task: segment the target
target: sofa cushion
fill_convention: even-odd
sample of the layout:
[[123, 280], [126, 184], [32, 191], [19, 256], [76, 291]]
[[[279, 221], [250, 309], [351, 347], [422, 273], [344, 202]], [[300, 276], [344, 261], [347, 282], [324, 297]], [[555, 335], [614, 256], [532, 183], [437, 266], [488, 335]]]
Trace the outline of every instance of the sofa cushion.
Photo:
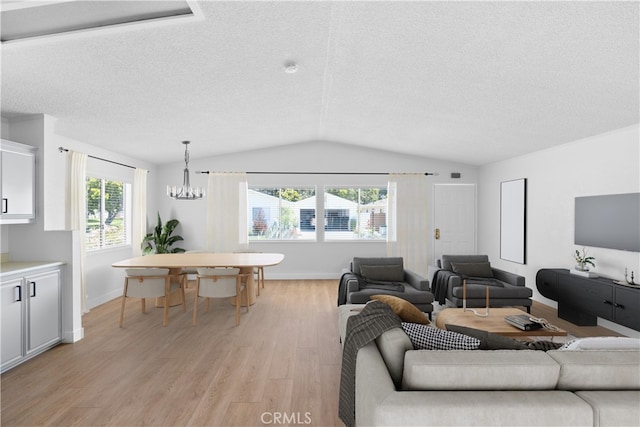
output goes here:
[[640, 390], [600, 390], [598, 391], [579, 391], [574, 393], [579, 397], [591, 405], [593, 409], [594, 417], [594, 427], [640, 426]]
[[472, 263], [489, 262], [488, 255], [442, 255], [441, 262], [441, 267], [446, 270], [453, 271], [451, 263], [453, 262], [466, 263]]
[[[554, 390], [518, 391], [418, 391], [393, 393], [373, 404], [370, 397], [367, 405], [361, 409], [357, 408], [357, 426], [443, 427], [448, 426], [505, 426], [512, 427], [533, 426], [540, 427], [593, 426], [593, 414], [589, 404], [571, 392]], [[371, 394], [377, 391], [374, 387], [369, 387], [374, 389]]]
[[452, 271], [463, 276], [470, 277], [493, 278], [493, 272], [489, 262], [469, 263], [451, 262], [452, 267]]
[[391, 377], [396, 387], [399, 388], [401, 385], [404, 363], [405, 352], [414, 349], [411, 341], [402, 328], [395, 328], [387, 331], [377, 337], [375, 341]]
[[408, 390], [532, 390], [555, 389], [560, 367], [546, 352], [526, 350], [519, 351], [515, 350], [459, 351], [460, 350], [442, 351], [411, 350], [406, 352], [405, 356], [403, 376], [403, 389]]
[[364, 278], [372, 281], [401, 282], [404, 278], [404, 269], [402, 264], [384, 265], [370, 265], [360, 264], [360, 270], [361, 274]]
[[590, 337], [588, 338], [580, 338], [572, 340], [568, 342], [559, 349], [563, 350], [640, 350], [640, 339], [625, 337]]
[[[432, 312], [433, 308], [432, 304], [433, 300], [433, 293], [418, 290], [407, 284], [402, 292], [384, 290], [385, 294], [396, 296], [410, 302], [424, 312]], [[348, 302], [355, 304], [364, 304], [370, 301], [371, 296], [378, 295], [384, 292], [379, 289], [373, 288], [365, 288], [351, 293], [348, 296]]]
[[573, 390], [640, 389], [640, 351], [626, 350], [607, 351], [603, 350], [579, 351], [570, 351], [554, 350], [545, 353], [558, 362], [561, 368], [557, 388], [565, 390]]
[[475, 338], [454, 332], [444, 330], [437, 328], [431, 326], [413, 323], [403, 322], [402, 327], [409, 337], [415, 349], [436, 350], [478, 350], [481, 341]]
[[[532, 289], [524, 286], [512, 286], [499, 281], [495, 279], [486, 279], [488, 283], [482, 284], [467, 284], [467, 298], [472, 299], [484, 299], [486, 296], [486, 290], [487, 286], [490, 286], [490, 300], [501, 299], [513, 299], [530, 298], [532, 295]], [[461, 299], [463, 296], [463, 286], [458, 286], [453, 288], [451, 292], [453, 296]], [[492, 283], [488, 281], [493, 281], [493, 285]]]
[[402, 321], [423, 324], [429, 324], [430, 322], [426, 315], [410, 302], [398, 297], [390, 295], [372, 295], [370, 299], [380, 301], [390, 306], [394, 313], [398, 315]]
[[378, 266], [383, 265], [402, 265], [404, 269], [403, 258], [401, 257], [354, 257], [352, 261], [351, 269], [353, 273], [358, 275], [362, 275], [361, 270], [361, 266], [364, 265]]

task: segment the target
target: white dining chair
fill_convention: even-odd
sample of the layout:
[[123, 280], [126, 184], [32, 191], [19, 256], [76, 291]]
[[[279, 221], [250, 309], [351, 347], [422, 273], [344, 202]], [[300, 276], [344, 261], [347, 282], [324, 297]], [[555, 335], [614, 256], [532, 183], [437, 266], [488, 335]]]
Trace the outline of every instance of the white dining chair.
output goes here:
[[120, 327], [124, 326], [124, 315], [126, 298], [141, 298], [141, 307], [142, 313], [146, 313], [146, 298], [151, 298], [164, 297], [163, 327], [168, 324], [168, 316], [170, 293], [179, 288], [180, 288], [182, 301], [183, 312], [186, 311], [186, 303], [184, 289], [185, 275], [169, 275], [170, 269], [166, 268], [134, 268], [125, 270], [126, 273], [122, 298], [120, 318]]
[[[240, 307], [242, 304], [242, 295], [248, 302], [247, 288], [248, 290], [247, 280], [251, 273], [244, 274], [240, 274], [240, 269], [236, 268], [198, 268], [197, 270], [193, 320], [193, 325], [197, 325], [197, 314], [199, 297], [206, 297], [206, 308], [208, 313], [210, 306], [210, 298], [227, 298], [236, 297], [235, 306], [236, 326], [240, 324]], [[249, 305], [247, 302], [247, 313], [249, 310]]]

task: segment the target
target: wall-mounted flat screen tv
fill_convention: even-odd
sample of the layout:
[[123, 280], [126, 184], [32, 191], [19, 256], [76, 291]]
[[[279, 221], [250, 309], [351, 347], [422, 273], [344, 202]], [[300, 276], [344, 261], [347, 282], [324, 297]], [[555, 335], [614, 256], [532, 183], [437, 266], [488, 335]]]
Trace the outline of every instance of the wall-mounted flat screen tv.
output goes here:
[[579, 197], [575, 197], [575, 245], [588, 246], [640, 252], [640, 193], [621, 194]]

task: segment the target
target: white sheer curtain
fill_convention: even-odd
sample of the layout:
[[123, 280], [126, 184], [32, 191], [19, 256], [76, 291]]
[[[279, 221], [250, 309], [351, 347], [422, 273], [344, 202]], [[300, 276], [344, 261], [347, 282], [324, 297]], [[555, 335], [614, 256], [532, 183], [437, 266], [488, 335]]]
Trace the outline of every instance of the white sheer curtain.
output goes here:
[[134, 174], [132, 208], [132, 219], [131, 223], [132, 231], [132, 238], [133, 256], [142, 256], [141, 242], [147, 233], [147, 176], [148, 172], [146, 169], [136, 168]]
[[427, 214], [427, 180], [425, 175], [419, 174], [390, 174], [388, 185], [388, 219], [387, 256], [403, 256], [405, 267], [426, 277], [428, 265], [427, 252], [428, 245]]
[[208, 180], [207, 205], [207, 250], [214, 252], [231, 252], [248, 250], [247, 224], [247, 200], [248, 194], [246, 173], [210, 173]]
[[86, 219], [86, 211], [87, 207], [86, 198], [86, 172], [87, 154], [71, 151], [69, 152], [70, 160], [69, 162], [67, 211], [69, 214], [69, 229], [78, 231], [80, 235], [78, 242], [78, 260], [79, 264], [78, 269], [80, 277], [80, 292], [82, 313], [88, 312], [87, 305], [86, 282], [85, 264], [86, 254], [85, 241]]

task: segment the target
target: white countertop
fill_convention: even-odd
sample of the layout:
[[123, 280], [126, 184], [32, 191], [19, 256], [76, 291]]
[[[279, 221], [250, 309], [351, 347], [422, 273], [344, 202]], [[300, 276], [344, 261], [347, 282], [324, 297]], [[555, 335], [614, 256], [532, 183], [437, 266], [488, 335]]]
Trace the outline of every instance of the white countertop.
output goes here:
[[34, 270], [62, 265], [65, 263], [57, 261], [37, 261], [15, 262], [4, 262], [0, 263], [0, 276], [27, 273]]

